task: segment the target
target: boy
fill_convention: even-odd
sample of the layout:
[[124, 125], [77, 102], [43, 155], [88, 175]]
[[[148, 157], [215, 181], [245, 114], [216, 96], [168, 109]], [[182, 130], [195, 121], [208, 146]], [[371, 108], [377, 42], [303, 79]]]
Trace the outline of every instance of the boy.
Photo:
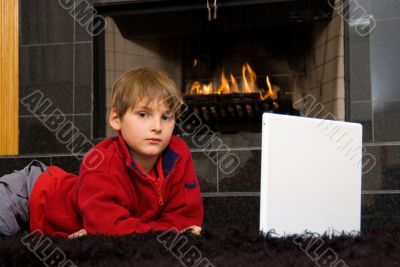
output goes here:
[[79, 177], [69, 174], [54, 166], [47, 167], [34, 184], [29, 202], [31, 231], [38, 229], [47, 234], [72, 237], [87, 233], [94, 234], [119, 235], [152, 231], [160, 231], [175, 228], [179, 231], [190, 229], [196, 233], [199, 233], [203, 218], [203, 206], [198, 182], [189, 149], [182, 139], [172, 135], [176, 117], [180, 108], [180, 95], [173, 81], [163, 72], [145, 68], [130, 70], [119, 78], [113, 88], [109, 122], [112, 128], [118, 132], [118, 136], [105, 139], [88, 152], [81, 164]]

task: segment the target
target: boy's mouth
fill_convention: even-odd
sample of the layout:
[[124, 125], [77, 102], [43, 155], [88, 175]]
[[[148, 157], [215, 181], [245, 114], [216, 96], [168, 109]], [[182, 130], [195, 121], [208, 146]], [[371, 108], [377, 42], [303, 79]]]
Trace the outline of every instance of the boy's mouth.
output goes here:
[[146, 140], [151, 142], [149, 143], [157, 143], [161, 142], [161, 139], [157, 138], [147, 138]]

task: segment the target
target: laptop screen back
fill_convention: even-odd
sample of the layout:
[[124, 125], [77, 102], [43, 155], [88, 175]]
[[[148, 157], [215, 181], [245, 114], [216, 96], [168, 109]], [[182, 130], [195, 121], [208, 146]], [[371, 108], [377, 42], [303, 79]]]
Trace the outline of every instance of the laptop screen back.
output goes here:
[[360, 124], [336, 121], [290, 116], [265, 113], [263, 116], [262, 135], [261, 183], [260, 202], [260, 231], [267, 232], [273, 230], [279, 235], [299, 234], [308, 231], [319, 233], [360, 231], [361, 204], [362, 128]]

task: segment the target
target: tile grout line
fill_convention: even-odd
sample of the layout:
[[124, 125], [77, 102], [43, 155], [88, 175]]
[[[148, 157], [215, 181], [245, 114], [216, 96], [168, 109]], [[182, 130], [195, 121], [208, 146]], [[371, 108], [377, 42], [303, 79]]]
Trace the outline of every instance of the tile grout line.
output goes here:
[[219, 152], [215, 152], [217, 153], [217, 161], [216, 170], [217, 186], [217, 191], [219, 194], [219, 166], [218, 168], [219, 164], [218, 166], [219, 160]]
[[225, 149], [219, 149], [215, 148], [207, 149], [191, 148], [189, 147], [191, 151], [191, 152], [200, 153], [206, 152], [219, 151], [219, 152], [226, 151], [242, 151], [261, 150], [261, 147], [241, 147]]
[[374, 142], [372, 143], [364, 143], [363, 146], [370, 147], [387, 146], [400, 146], [400, 142]]
[[[76, 25], [75, 18], [73, 21], [73, 54], [72, 77], [72, 123], [73, 127], [71, 145], [72, 143], [72, 148], [74, 148], [74, 138], [76, 125], [75, 124], [75, 71], [76, 51], [76, 40], [75, 36], [76, 32]], [[74, 18], [76, 17], [76, 0], [74, 0]]]
[[385, 195], [400, 194], [400, 190], [364, 190], [363, 192], [362, 190], [362, 195]]
[[[210, 197], [256, 197], [260, 196], [260, 192], [203, 192], [201, 196], [206, 198]], [[400, 190], [366, 190], [361, 192], [361, 195], [400, 195]]]
[[48, 46], [65, 45], [74, 45], [75, 43], [80, 44], [89, 44], [92, 42], [90, 41], [80, 41], [76, 42], [72, 41], [74, 42], [64, 42], [56, 43], [52, 43], [34, 44], [22, 45], [18, 46], [22, 48], [29, 47], [35, 47]]
[[[58, 116], [56, 115], [55, 115], [46, 114], [37, 116], [33, 115], [21, 115], [18, 117], [23, 118], [30, 118], [45, 117]], [[90, 113], [75, 113], [77, 114], [71, 113], [65, 113], [62, 115], [69, 116], [75, 116], [73, 115], [79, 116], [77, 115], [82, 116], [89, 116], [92, 114]]]
[[370, 89], [369, 87], [371, 98], [371, 117], [372, 135], [372, 142], [375, 143], [375, 139], [374, 120], [374, 111], [373, 107], [372, 90], [372, 63], [371, 65], [372, 53], [371, 51], [372, 49], [371, 45], [372, 41], [372, 34], [370, 33], [368, 37], [369, 43], [369, 66], [370, 78], [369, 76], [370, 82]]

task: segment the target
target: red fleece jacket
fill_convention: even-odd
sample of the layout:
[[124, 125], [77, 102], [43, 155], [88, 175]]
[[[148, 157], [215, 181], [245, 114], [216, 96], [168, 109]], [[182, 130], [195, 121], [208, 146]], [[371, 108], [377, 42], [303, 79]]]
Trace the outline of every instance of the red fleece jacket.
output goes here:
[[190, 151], [184, 141], [178, 137], [173, 136], [168, 147], [164, 151], [157, 164], [158, 179], [146, 174], [140, 166], [133, 160], [121, 135], [104, 140], [89, 151], [82, 162], [79, 177], [65, 172], [54, 166], [48, 167], [48, 173], [44, 173], [40, 176], [33, 189], [30, 199], [31, 220], [30, 225], [32, 231], [38, 229], [47, 234], [65, 236], [83, 228], [90, 234], [122, 235], [137, 232], [141, 233], [153, 230], [158, 231], [169, 229], [175, 227], [180, 230], [192, 225], [202, 225], [203, 219], [203, 205], [198, 181], [196, 176]]

